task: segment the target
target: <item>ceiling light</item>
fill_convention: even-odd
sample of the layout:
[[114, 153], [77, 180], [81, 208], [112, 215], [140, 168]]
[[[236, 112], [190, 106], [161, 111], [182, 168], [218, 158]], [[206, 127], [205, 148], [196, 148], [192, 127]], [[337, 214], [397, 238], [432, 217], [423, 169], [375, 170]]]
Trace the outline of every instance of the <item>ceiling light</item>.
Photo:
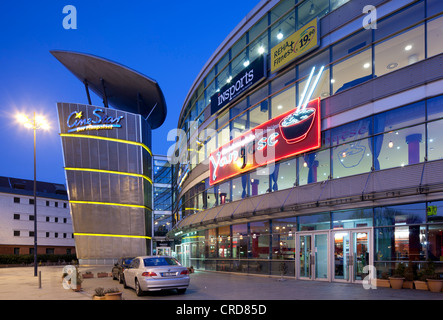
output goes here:
[[265, 48], [262, 46], [261, 45], [258, 49], [259, 54], [263, 54], [265, 52]]
[[370, 63], [366, 63], [362, 66], [366, 69], [367, 69], [372, 65]]
[[280, 105], [276, 108], [280, 109], [284, 108]]
[[244, 67], [250, 66], [248, 65], [250, 64], [249, 60], [247, 60], [243, 63]]
[[391, 148], [392, 148], [394, 144], [391, 140], [388, 144], [388, 147]]
[[405, 51], [410, 51], [412, 49], [412, 45], [408, 45], [405, 47]]
[[277, 35], [277, 39], [280, 40], [283, 38], [283, 35], [280, 29], [279, 32]]

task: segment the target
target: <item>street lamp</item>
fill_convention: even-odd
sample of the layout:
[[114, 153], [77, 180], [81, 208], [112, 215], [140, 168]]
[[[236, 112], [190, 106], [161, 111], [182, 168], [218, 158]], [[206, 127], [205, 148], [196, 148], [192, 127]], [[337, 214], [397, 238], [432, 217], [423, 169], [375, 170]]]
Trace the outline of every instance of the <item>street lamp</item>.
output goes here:
[[37, 276], [37, 210], [36, 187], [36, 130], [41, 129], [45, 130], [49, 130], [49, 124], [44, 117], [40, 116], [36, 116], [35, 111], [31, 120], [25, 115], [21, 114], [17, 115], [17, 120], [27, 128], [29, 129], [33, 129], [34, 133], [34, 185], [33, 189], [34, 201], [34, 276]]

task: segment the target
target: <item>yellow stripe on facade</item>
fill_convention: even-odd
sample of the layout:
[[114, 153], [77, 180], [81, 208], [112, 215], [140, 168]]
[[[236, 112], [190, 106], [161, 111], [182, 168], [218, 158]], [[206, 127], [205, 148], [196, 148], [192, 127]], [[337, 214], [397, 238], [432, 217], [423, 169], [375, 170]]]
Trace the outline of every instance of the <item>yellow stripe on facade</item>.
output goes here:
[[116, 142], [134, 145], [143, 147], [152, 157], [152, 153], [150, 149], [145, 145], [143, 143], [125, 140], [113, 138], [104, 137], [100, 136], [87, 135], [81, 134], [60, 134], [61, 137], [68, 137], [81, 138], [85, 138], [101, 140]]
[[133, 238], [148, 239], [152, 239], [151, 237], [147, 236], [126, 235], [107, 234], [101, 234], [83, 233], [74, 233], [74, 236], [84, 236], [103, 237], [110, 237], [129, 238]]
[[78, 201], [70, 200], [69, 203], [74, 204], [94, 204], [101, 205], [116, 206], [127, 207], [138, 208], [142, 208], [152, 211], [152, 209], [146, 206], [140, 205], [127, 204], [113, 203], [102, 202], [84, 201]]
[[76, 168], [66, 167], [65, 170], [72, 171], [94, 172], [102, 173], [106, 173], [122, 175], [126, 175], [135, 177], [139, 177], [143, 178], [152, 184], [152, 180], [147, 176], [140, 174], [123, 172], [106, 170], [97, 169], [85, 168]]

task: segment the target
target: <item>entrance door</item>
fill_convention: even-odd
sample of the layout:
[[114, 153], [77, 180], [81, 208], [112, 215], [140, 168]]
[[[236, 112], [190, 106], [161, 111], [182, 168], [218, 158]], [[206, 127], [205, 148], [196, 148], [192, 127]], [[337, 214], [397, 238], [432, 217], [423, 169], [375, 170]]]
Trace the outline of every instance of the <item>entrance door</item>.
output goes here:
[[298, 268], [297, 273], [298, 278], [310, 280], [328, 280], [328, 241], [329, 237], [327, 232], [323, 232], [319, 233], [308, 233], [298, 234], [298, 252], [299, 252], [297, 264]]
[[363, 273], [364, 267], [370, 264], [371, 254], [371, 229], [363, 229], [361, 230], [347, 230], [333, 231], [331, 237], [332, 241], [333, 269], [333, 281], [352, 282], [361, 282], [367, 274]]

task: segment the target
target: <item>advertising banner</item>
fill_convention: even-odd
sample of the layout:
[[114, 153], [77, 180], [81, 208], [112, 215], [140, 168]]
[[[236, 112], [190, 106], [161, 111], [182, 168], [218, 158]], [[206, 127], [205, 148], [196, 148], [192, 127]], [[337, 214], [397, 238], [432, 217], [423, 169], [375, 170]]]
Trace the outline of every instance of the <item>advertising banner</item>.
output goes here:
[[319, 33], [318, 19], [316, 18], [284, 40], [282, 41], [271, 49], [271, 56], [270, 60], [271, 68], [271, 73], [273, 73], [286, 65], [292, 61], [317, 48], [320, 44]]
[[306, 108], [297, 108], [276, 117], [244, 133], [211, 153], [209, 159], [210, 183], [212, 185], [259, 167], [299, 154], [304, 153], [319, 148], [321, 144], [321, 121], [320, 98], [308, 102]]

